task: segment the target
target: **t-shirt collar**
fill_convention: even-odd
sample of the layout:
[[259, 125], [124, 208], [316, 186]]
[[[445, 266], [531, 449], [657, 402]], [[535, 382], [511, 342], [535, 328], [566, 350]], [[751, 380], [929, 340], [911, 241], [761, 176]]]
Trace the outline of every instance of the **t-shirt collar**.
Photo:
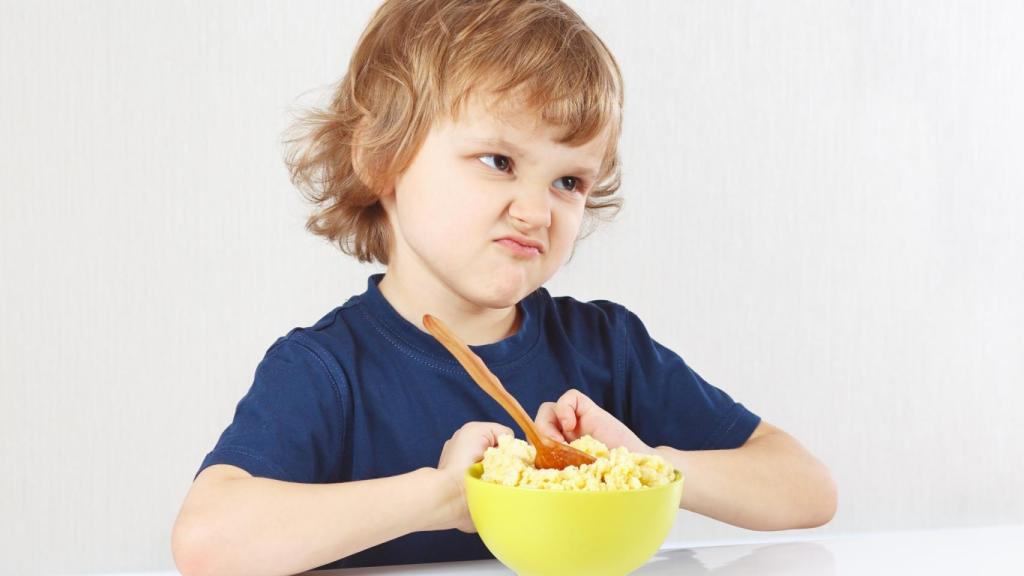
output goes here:
[[[396, 345], [408, 347], [409, 351], [451, 364], [457, 363], [453, 356], [431, 335], [413, 324], [400, 315], [381, 293], [378, 285], [384, 274], [374, 274], [369, 277], [366, 291], [360, 298], [373, 320], [397, 340]], [[470, 347], [489, 366], [493, 367], [515, 361], [527, 353], [536, 343], [539, 333], [538, 323], [540, 312], [539, 302], [543, 289], [538, 289], [521, 300], [517, 305], [520, 316], [520, 322], [516, 333], [495, 343]]]

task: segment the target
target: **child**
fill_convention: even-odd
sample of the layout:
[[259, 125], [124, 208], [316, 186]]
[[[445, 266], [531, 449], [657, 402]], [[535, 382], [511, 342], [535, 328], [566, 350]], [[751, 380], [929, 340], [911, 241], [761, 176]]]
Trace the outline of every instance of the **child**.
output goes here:
[[440, 318], [474, 349], [550, 436], [567, 442], [587, 433], [610, 446], [661, 454], [687, 477], [681, 507], [745, 528], [771, 530], [822, 525], [833, 516], [837, 495], [828, 471], [790, 436], [763, 421], [692, 371], [679, 356], [652, 340], [639, 319], [618, 303], [553, 298], [541, 287], [571, 255], [585, 218], [616, 210], [619, 173], [616, 150], [622, 111], [621, 75], [611, 53], [573, 11], [557, 0], [386, 0], [369, 23], [329, 109], [309, 116], [289, 160], [294, 178], [318, 206], [307, 226], [360, 260], [386, 263], [386, 274], [371, 276], [365, 292], [353, 297], [311, 327], [293, 330], [270, 347], [232, 421], [202, 464], [174, 527], [173, 552], [182, 574], [288, 574], [326, 565], [342, 567], [491, 558], [474, 531], [463, 496], [462, 475], [502, 435], [516, 431], [502, 408], [475, 385], [446, 350], [420, 327], [425, 312]]

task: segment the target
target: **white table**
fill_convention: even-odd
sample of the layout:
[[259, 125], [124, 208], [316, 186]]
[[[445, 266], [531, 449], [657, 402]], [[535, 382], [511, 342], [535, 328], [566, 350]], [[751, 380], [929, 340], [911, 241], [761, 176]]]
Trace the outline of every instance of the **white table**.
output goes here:
[[[795, 533], [738, 541], [688, 541], [669, 542], [644, 566], [630, 576], [773, 576], [847, 576], [860, 575], [883, 576], [914, 576], [920, 574], [929, 576], [1024, 575], [1024, 525], [969, 528], [801, 537]], [[457, 575], [510, 576], [512, 572], [496, 561], [481, 561], [316, 571], [304, 573], [310, 576]], [[177, 576], [174, 571], [112, 576]]]
[[[931, 576], [1024, 575], [1024, 524], [1014, 526], [876, 533], [801, 538], [792, 534], [749, 541], [691, 542], [667, 542], [650, 561], [630, 576], [733, 576], [776, 575], [807, 576], [887, 575], [912, 576], [920, 574]], [[480, 561], [318, 571], [306, 573], [311, 576], [458, 575], [509, 576], [512, 572], [496, 561]]]

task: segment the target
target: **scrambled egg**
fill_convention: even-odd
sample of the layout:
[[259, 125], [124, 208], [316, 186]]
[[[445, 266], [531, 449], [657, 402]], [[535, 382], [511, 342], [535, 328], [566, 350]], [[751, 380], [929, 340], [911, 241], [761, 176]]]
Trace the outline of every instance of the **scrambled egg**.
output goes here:
[[488, 448], [484, 455], [482, 480], [510, 486], [562, 491], [599, 491], [632, 490], [669, 484], [674, 478], [674, 469], [660, 456], [630, 453], [624, 446], [610, 450], [604, 444], [588, 435], [574, 441], [569, 444], [597, 458], [593, 464], [585, 464], [579, 467], [571, 466], [561, 470], [551, 469], [538, 469], [533, 466], [537, 449], [525, 441], [509, 435], [500, 436], [497, 447]]

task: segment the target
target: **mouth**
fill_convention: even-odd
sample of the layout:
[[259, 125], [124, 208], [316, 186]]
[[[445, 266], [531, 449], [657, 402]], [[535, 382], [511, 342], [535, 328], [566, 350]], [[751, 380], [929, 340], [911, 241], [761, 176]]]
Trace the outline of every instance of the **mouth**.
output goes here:
[[496, 240], [496, 242], [518, 256], [527, 258], [537, 256], [544, 252], [543, 246], [538, 242], [523, 238], [513, 237], [504, 237]]

